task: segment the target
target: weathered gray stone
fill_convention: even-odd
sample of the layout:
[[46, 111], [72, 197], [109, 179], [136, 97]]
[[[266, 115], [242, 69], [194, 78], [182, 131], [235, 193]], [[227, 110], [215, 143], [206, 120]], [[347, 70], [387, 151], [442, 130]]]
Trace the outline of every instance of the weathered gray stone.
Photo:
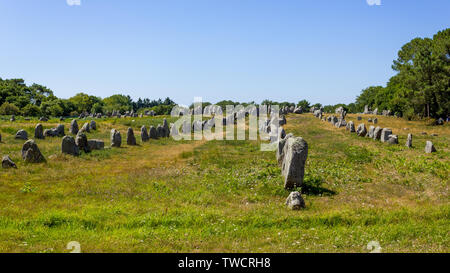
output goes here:
[[136, 138], [135, 138], [133, 129], [130, 126], [127, 131], [127, 145], [136, 145]]
[[158, 139], [158, 134], [157, 130], [154, 126], [150, 126], [149, 133], [150, 140], [151, 139]]
[[300, 192], [296, 191], [295, 192], [291, 192], [287, 199], [286, 200], [286, 206], [291, 209], [294, 210], [301, 210], [299, 209], [305, 208], [305, 204], [304, 200], [301, 195]]
[[389, 137], [389, 138], [387, 142], [387, 143], [392, 144], [398, 144], [398, 136], [396, 135], [391, 134]]
[[351, 132], [355, 132], [356, 130], [355, 131], [355, 126], [353, 121], [349, 121], [346, 126], [346, 130], [347, 130]]
[[71, 124], [69, 130], [70, 133], [76, 135], [78, 133], [79, 129], [78, 125], [77, 120], [73, 119], [71, 122]]
[[164, 117], [163, 122], [163, 126], [162, 124], [163, 129], [163, 133], [164, 133], [163, 137], [169, 137], [170, 135], [170, 131], [167, 120]]
[[375, 128], [374, 126], [370, 126], [369, 128], [368, 135], [369, 138], [374, 138], [374, 134]]
[[164, 137], [164, 131], [163, 127], [159, 124], [156, 129], [158, 137]]
[[358, 121], [361, 121], [363, 119], [361, 118], [363, 117], [359, 116], [357, 118]]
[[145, 125], [144, 124], [141, 128], [141, 138], [142, 142], [146, 142], [149, 141], [149, 136]]
[[87, 153], [91, 152], [90, 151], [88, 143], [87, 135], [80, 130], [75, 139], [75, 142], [79, 149], [81, 152], [81, 150]]
[[110, 141], [111, 139], [111, 147], [120, 147], [121, 145], [122, 140], [121, 137], [120, 132], [115, 129], [112, 129], [111, 132]]
[[373, 121], [374, 124], [377, 124], [378, 123], [378, 119], [376, 118], [374, 118]]
[[60, 124], [59, 123], [55, 129], [57, 134], [57, 135], [61, 137], [65, 135], [65, 130], [64, 125]]
[[380, 138], [381, 142], [387, 142], [389, 140], [389, 136], [392, 135], [392, 130], [388, 128], [384, 128], [381, 133], [381, 137]]
[[283, 138], [281, 138], [278, 142], [277, 148], [276, 155], [277, 160], [280, 166], [282, 165], [284, 158], [284, 147], [286, 143], [289, 138], [293, 137], [293, 134], [291, 133], [289, 134], [288, 134]]
[[24, 143], [24, 144], [22, 148], [22, 157], [25, 162], [30, 163], [37, 163], [44, 162], [45, 160], [44, 156], [43, 156], [34, 140], [29, 140]]
[[39, 121], [46, 122], [48, 121], [48, 118], [43, 116], [43, 117], [40, 118]]
[[89, 122], [85, 122], [80, 131], [84, 133], [89, 133], [90, 131], [90, 126]]
[[432, 142], [430, 141], [426, 141], [425, 152], [426, 153], [431, 153], [436, 152], [436, 150]]
[[26, 131], [22, 129], [20, 130], [16, 133], [15, 138], [16, 139], [28, 140], [28, 135]]
[[365, 137], [367, 133], [367, 130], [364, 123], [363, 123], [359, 125], [358, 126], [356, 130], [357, 135], [361, 137]]
[[407, 139], [405, 146], [409, 148], [413, 147], [412, 146], [412, 134], [408, 134]]
[[378, 126], [377, 126], [374, 131], [373, 139], [376, 140], [380, 140], [382, 132], [382, 128]]
[[88, 144], [89, 150], [100, 150], [104, 149], [104, 142], [103, 140], [91, 139], [92, 140], [88, 140]]
[[4, 156], [3, 155], [2, 162], [2, 168], [17, 168], [17, 166], [16, 165], [8, 155]]
[[74, 138], [71, 136], [64, 136], [62, 139], [62, 146], [61, 144], [62, 153], [71, 155], [78, 156], [80, 153], [79, 147], [77, 145]]
[[53, 129], [45, 129], [44, 132], [44, 136], [47, 137], [54, 137], [58, 136], [58, 133], [55, 128], [51, 128]]
[[34, 138], [37, 139], [43, 139], [45, 138], [43, 130], [43, 128], [42, 123], [41, 125], [40, 123], [36, 125], [34, 134]]
[[297, 108], [295, 108], [293, 112], [296, 114], [302, 114], [303, 112], [301, 107]]
[[90, 123], [90, 129], [95, 130], [97, 130], [97, 125], [95, 121], [96, 120], [92, 120]]
[[308, 152], [308, 145], [304, 139], [300, 137], [291, 137], [287, 139], [286, 143], [283, 148], [284, 158], [282, 164], [282, 175], [285, 177], [284, 186], [287, 190], [288, 189], [302, 186], [303, 182], [304, 174], [304, 170]]

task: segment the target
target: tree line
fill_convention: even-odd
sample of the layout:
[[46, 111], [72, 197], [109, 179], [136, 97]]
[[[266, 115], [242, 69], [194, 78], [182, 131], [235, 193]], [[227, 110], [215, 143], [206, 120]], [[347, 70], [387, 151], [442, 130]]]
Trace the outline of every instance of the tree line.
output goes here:
[[175, 103], [171, 98], [153, 100], [146, 98], [135, 101], [129, 96], [118, 94], [103, 98], [82, 93], [79, 93], [68, 99], [62, 99], [55, 96], [52, 90], [44, 86], [38, 84], [26, 85], [23, 79], [4, 79], [0, 78], [0, 115], [46, 116], [76, 116], [84, 112], [105, 114], [114, 111], [119, 111], [123, 114], [127, 111], [131, 111], [138, 112], [148, 110], [152, 110], [159, 115], [168, 115]]

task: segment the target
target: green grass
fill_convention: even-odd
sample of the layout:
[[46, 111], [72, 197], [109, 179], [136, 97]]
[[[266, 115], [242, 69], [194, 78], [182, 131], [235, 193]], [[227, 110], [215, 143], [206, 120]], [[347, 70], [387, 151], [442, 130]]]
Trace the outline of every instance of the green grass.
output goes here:
[[[20, 157], [21, 141], [12, 139], [15, 133], [20, 128], [34, 128], [36, 121], [0, 122], [3, 141], [0, 145], [0, 155], [10, 154], [19, 169], [0, 170], [0, 252], [67, 252], [66, 246], [69, 241], [79, 241], [83, 252], [368, 252], [366, 247], [369, 241], [379, 241], [383, 252], [449, 252], [450, 211], [448, 189], [449, 158], [448, 139], [450, 135], [448, 125], [441, 127], [426, 127], [421, 123], [380, 117], [380, 125], [388, 124], [399, 137], [400, 145], [392, 146], [357, 136], [307, 115], [289, 115], [286, 131], [305, 138], [309, 146], [304, 185], [301, 189], [307, 208], [300, 211], [290, 211], [283, 205], [290, 192], [283, 190], [283, 178], [273, 152], [261, 152], [258, 141], [175, 141], [171, 139], [152, 140], [146, 143], [140, 143], [139, 126], [162, 124], [162, 117], [97, 120], [98, 130], [88, 134], [88, 138], [99, 138], [105, 140], [105, 146], [109, 146], [109, 132], [113, 127], [121, 131], [124, 145], [127, 127], [133, 127], [140, 146], [106, 149], [75, 157], [60, 154], [60, 137], [36, 141], [48, 162], [43, 164], [24, 164]], [[403, 147], [407, 132], [429, 130], [438, 133], [438, 137], [424, 136], [414, 133], [414, 149]], [[438, 152], [430, 155], [423, 154], [424, 141], [432, 138]], [[55, 127], [59, 120], [43, 123], [46, 128]], [[64, 124], [67, 132], [71, 120], [66, 120]], [[402, 127], [409, 127], [410, 131], [403, 131]]]

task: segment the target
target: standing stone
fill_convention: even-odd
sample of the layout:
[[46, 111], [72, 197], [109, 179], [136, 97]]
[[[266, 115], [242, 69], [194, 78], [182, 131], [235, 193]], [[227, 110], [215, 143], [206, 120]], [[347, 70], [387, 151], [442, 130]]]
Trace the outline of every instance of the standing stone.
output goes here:
[[158, 139], [158, 133], [155, 127], [151, 126], [150, 125], [149, 131], [149, 135], [150, 139]]
[[85, 132], [89, 133], [90, 131], [90, 126], [89, 122], [85, 122], [80, 131], [84, 133]]
[[62, 153], [77, 156], [80, 154], [79, 148], [76, 143], [74, 138], [71, 136], [64, 136], [62, 139], [62, 146], [61, 144]]
[[64, 125], [60, 124], [58, 124], [56, 128], [57, 135], [61, 137], [65, 135], [65, 130]]
[[164, 117], [163, 123], [163, 127], [162, 125], [164, 133], [164, 137], [169, 137], [170, 133], [170, 132], [167, 120]]
[[291, 209], [294, 210], [299, 210], [303, 208], [305, 208], [305, 203], [300, 193], [301, 192], [296, 191], [295, 192], [291, 192], [286, 201], [286, 206]]
[[164, 131], [163, 127], [159, 124], [157, 127], [157, 129], [156, 129], [158, 137], [164, 137]]
[[141, 138], [142, 142], [147, 142], [149, 140], [149, 136], [145, 125], [144, 124], [141, 128]]
[[37, 139], [44, 139], [45, 137], [43, 132], [43, 128], [42, 123], [41, 125], [40, 123], [36, 125], [35, 129], [34, 138]]
[[25, 162], [30, 163], [37, 163], [44, 162], [45, 160], [44, 156], [43, 156], [34, 140], [29, 140], [24, 143], [24, 144], [22, 148], [22, 157]]
[[436, 152], [436, 150], [432, 142], [430, 141], [426, 141], [425, 152], [426, 153], [431, 153]]
[[291, 133], [289, 134], [288, 134], [284, 137], [279, 139], [277, 147], [276, 157], [279, 164], [281, 166], [284, 159], [284, 147], [286, 143], [289, 138], [293, 137], [293, 134]]
[[289, 137], [283, 149], [284, 157], [282, 165], [282, 174], [285, 178], [284, 187], [288, 189], [302, 186], [303, 182], [304, 174], [304, 170], [308, 152], [308, 146], [306, 142], [303, 138], [299, 137]]
[[79, 129], [77, 121], [74, 118], [71, 122], [71, 124], [69, 130], [70, 133], [76, 135], [78, 133]]
[[377, 124], [378, 123], [378, 119], [376, 118], [374, 118], [373, 121], [374, 124]]
[[355, 131], [355, 126], [353, 121], [349, 121], [347, 124], [346, 129], [347, 130], [351, 132], [355, 132], [356, 130]]
[[127, 145], [136, 145], [136, 139], [134, 135], [133, 129], [130, 126], [127, 131]]
[[15, 115], [12, 115], [10, 119], [11, 122], [13, 122], [17, 119], [15, 119]]
[[392, 144], [398, 144], [398, 136], [396, 135], [390, 135], [388, 140], [387, 143]]
[[112, 129], [111, 132], [111, 138], [110, 136], [111, 143], [111, 147], [120, 147], [121, 145], [121, 141], [122, 141], [121, 137], [120, 132], [115, 129]]
[[361, 118], [363, 117], [359, 116], [357, 118], [358, 121], [361, 121], [363, 119]]
[[373, 139], [376, 140], [380, 140], [382, 131], [382, 128], [378, 126], [377, 126], [374, 131], [374, 134]]
[[44, 136], [47, 137], [56, 137], [58, 134], [55, 128], [51, 128], [53, 129], [45, 129], [44, 132]]
[[412, 134], [408, 134], [406, 143], [406, 147], [411, 148], [412, 146]]
[[95, 130], [97, 130], [96, 122], [93, 120], [90, 122], [90, 129]]
[[374, 126], [370, 126], [369, 128], [368, 135], [369, 138], [374, 138], [374, 134], [375, 128]]
[[16, 133], [15, 138], [16, 139], [28, 140], [28, 135], [26, 131], [22, 129], [23, 130], [20, 130]]
[[0, 133], [0, 142], [2, 142], [2, 137]]
[[83, 150], [85, 153], [89, 153], [90, 151], [89, 147], [88, 142], [87, 136], [81, 131], [80, 130], [75, 139], [76, 146], [77, 145], [79, 149], [79, 150]]
[[388, 128], [384, 128], [381, 133], [381, 137], [380, 138], [381, 142], [387, 142], [389, 140], [389, 136], [392, 135], [392, 130]]
[[358, 126], [356, 132], [358, 136], [363, 137], [365, 137], [367, 133], [367, 130], [364, 123], [363, 123], [359, 125]]
[[7, 155], [2, 158], [2, 168], [17, 168], [16, 164], [14, 163], [8, 155]]

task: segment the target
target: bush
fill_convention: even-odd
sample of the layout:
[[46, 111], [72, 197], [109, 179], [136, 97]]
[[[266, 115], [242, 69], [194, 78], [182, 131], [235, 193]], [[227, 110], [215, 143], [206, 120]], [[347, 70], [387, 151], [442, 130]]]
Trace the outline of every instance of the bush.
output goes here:
[[18, 107], [13, 104], [6, 102], [0, 106], [0, 114], [3, 115], [16, 115], [20, 114], [20, 111]]

